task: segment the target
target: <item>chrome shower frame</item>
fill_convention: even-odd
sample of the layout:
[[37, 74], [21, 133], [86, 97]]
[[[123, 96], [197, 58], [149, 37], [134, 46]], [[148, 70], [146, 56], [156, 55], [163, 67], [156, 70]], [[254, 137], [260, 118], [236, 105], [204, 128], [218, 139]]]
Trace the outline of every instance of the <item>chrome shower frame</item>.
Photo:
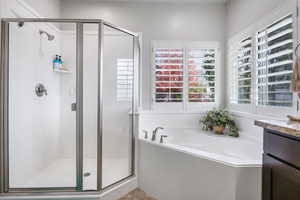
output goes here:
[[[136, 177], [136, 170], [135, 151], [137, 128], [137, 110], [139, 106], [139, 79], [140, 51], [139, 35], [100, 19], [66, 19], [36, 18], [5, 18], [1, 20], [1, 30], [0, 73], [1, 78], [0, 83], [0, 172], [0, 197], [17, 197], [21, 198], [27, 196], [49, 199], [66, 198], [77, 199], [98, 197], [104, 192], [118, 185], [128, 181]], [[8, 127], [9, 81], [8, 75], [9, 71], [9, 23], [33, 23], [35, 22], [42, 23], [71, 23], [76, 24], [76, 100], [77, 104], [76, 119], [76, 188], [67, 188], [9, 188], [9, 149], [8, 145], [9, 137]], [[132, 107], [133, 111], [131, 128], [132, 140], [131, 164], [132, 168], [130, 176], [111, 185], [104, 188], [102, 186], [102, 124], [103, 100], [102, 95], [103, 59], [104, 25], [110, 27], [116, 30], [120, 31], [133, 37], [134, 79], [134, 83], [132, 99]], [[83, 109], [83, 36], [83, 24], [94, 24], [98, 25], [98, 78], [98, 108], [97, 147], [97, 190], [93, 191], [83, 191]]]

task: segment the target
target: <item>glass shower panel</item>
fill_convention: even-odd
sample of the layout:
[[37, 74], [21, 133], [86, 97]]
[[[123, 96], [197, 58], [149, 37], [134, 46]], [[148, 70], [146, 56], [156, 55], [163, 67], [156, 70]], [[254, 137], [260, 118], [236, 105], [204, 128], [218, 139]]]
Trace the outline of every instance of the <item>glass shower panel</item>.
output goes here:
[[132, 159], [133, 161], [132, 152], [133, 149], [132, 136], [133, 114], [132, 116], [133, 101], [133, 36], [124, 33], [118, 30], [105, 26], [104, 25], [103, 48], [103, 71], [102, 90], [103, 94], [102, 127], [102, 187], [105, 188], [132, 175]]
[[83, 27], [83, 190], [97, 190], [97, 157], [98, 121], [98, 95], [99, 83], [98, 85], [99, 77], [99, 66], [98, 68], [99, 51], [98, 47], [99, 35], [99, 24], [84, 24]]
[[[76, 188], [76, 112], [71, 111], [71, 104], [75, 102], [76, 96], [76, 34], [70, 34], [60, 30], [65, 24], [35, 23], [26, 22], [22, 27], [17, 23], [10, 23], [9, 44], [9, 134], [9, 188]], [[69, 24], [69, 29], [75, 33], [75, 24]]]

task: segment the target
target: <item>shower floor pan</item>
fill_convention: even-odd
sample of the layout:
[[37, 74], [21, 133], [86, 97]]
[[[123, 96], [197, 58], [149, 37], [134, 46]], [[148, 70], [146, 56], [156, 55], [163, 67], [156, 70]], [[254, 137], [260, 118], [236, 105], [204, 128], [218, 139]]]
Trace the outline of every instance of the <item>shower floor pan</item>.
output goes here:
[[[61, 187], [75, 187], [76, 181], [76, 174], [75, 159], [62, 158], [54, 161], [47, 167], [40, 170], [30, 178], [27, 182], [19, 183], [12, 185], [15, 188], [38, 188]], [[124, 158], [108, 158], [103, 161], [103, 177], [102, 181], [103, 187], [108, 186], [124, 178], [129, 176], [130, 172], [130, 168], [128, 163], [128, 159]], [[83, 190], [97, 190], [97, 159], [84, 159], [84, 163]]]

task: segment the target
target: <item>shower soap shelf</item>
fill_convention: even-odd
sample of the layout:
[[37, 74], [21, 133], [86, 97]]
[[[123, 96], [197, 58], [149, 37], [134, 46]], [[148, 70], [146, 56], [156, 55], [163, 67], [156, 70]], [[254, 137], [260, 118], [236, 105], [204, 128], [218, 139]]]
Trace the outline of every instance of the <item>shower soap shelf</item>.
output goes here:
[[58, 69], [54, 69], [53, 71], [58, 73], [71, 74], [71, 71], [67, 70]]

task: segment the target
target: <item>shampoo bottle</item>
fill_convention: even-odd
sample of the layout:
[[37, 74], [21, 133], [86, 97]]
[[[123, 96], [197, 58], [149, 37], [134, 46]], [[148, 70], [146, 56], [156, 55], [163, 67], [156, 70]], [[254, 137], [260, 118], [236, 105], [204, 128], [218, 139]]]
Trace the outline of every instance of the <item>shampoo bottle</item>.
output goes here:
[[53, 61], [53, 66], [54, 70], [59, 70], [59, 59], [58, 55], [56, 55], [54, 60]]
[[59, 65], [59, 69], [62, 70], [63, 69], [63, 65], [62, 60], [60, 55], [58, 61]]

